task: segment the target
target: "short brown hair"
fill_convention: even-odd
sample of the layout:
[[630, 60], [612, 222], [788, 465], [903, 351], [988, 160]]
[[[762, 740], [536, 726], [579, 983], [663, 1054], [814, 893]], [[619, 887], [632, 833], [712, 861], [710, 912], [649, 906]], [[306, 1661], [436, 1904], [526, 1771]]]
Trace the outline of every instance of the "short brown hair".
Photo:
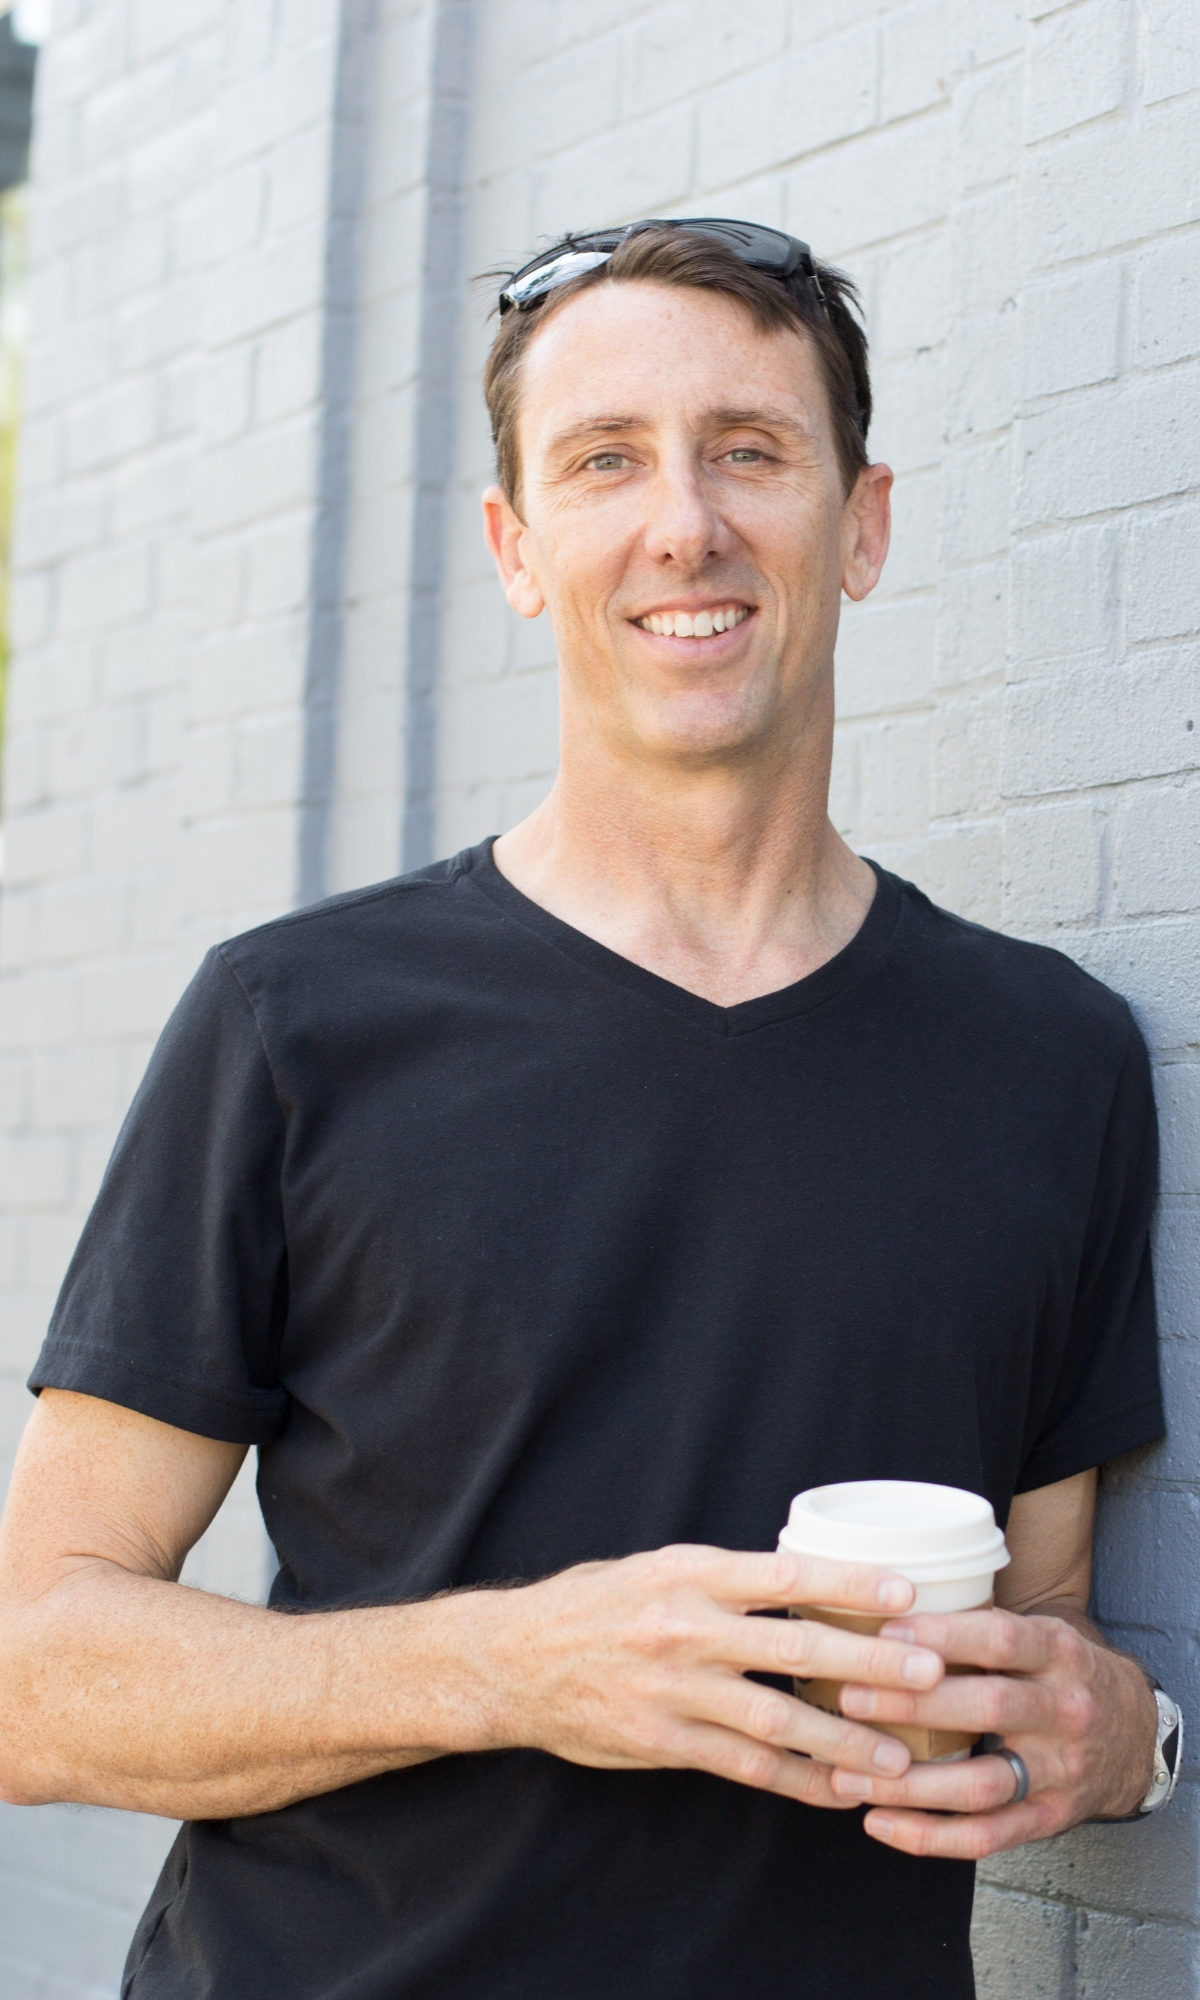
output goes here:
[[872, 406], [865, 333], [857, 313], [859, 294], [850, 278], [830, 266], [814, 262], [816, 280], [802, 271], [785, 280], [751, 266], [715, 237], [662, 225], [636, 231], [617, 246], [606, 262], [563, 283], [530, 308], [509, 310], [501, 319], [484, 370], [484, 392], [492, 427], [498, 482], [513, 505], [519, 507], [520, 467], [517, 439], [521, 362], [526, 349], [544, 320], [577, 294], [602, 283], [642, 281], [719, 293], [741, 303], [763, 332], [785, 327], [805, 332], [813, 343], [830, 410], [839, 465], [848, 492], [868, 460], [866, 441]]

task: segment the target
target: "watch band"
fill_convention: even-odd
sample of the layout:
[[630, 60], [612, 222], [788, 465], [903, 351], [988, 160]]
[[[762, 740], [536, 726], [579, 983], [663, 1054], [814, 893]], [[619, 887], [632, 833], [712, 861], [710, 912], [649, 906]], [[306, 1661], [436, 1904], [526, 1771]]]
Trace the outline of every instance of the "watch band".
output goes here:
[[1183, 1718], [1179, 1707], [1157, 1684], [1152, 1682], [1158, 1714], [1158, 1727], [1155, 1746], [1153, 1778], [1150, 1787], [1132, 1817], [1143, 1818], [1165, 1806], [1174, 1792], [1182, 1762], [1183, 1740]]

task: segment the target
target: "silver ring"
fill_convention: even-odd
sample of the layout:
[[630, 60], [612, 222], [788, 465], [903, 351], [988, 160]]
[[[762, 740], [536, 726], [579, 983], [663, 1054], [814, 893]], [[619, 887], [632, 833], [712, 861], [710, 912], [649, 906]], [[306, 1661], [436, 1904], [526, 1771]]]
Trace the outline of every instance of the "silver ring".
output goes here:
[[1009, 1804], [1016, 1805], [1024, 1801], [1030, 1790], [1030, 1774], [1024, 1759], [1015, 1751], [1002, 1744], [994, 1747], [990, 1752], [1008, 1763], [1016, 1780], [1016, 1790]]

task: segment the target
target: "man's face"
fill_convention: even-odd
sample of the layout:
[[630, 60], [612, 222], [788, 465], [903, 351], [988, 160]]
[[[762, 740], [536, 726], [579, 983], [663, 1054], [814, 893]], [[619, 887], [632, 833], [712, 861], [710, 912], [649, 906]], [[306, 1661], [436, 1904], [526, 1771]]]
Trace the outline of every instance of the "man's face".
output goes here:
[[531, 342], [523, 361], [519, 425], [523, 521], [494, 489], [487, 497], [488, 532], [511, 603], [528, 617], [548, 608], [564, 674], [564, 705], [582, 704], [588, 722], [628, 754], [706, 763], [793, 740], [829, 682], [842, 587], [859, 597], [872, 587], [887, 547], [887, 468], [870, 468], [846, 497], [819, 367], [807, 337], [787, 329], [763, 333], [737, 302], [717, 294], [631, 281], [589, 289], [560, 308]]

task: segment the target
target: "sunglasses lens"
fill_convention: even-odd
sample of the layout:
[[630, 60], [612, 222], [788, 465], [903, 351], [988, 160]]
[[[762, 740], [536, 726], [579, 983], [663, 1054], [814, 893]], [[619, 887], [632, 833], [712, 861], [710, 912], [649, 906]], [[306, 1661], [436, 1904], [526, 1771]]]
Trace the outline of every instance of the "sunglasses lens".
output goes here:
[[516, 276], [500, 295], [502, 306], [525, 306], [548, 291], [606, 262], [612, 249], [594, 249], [579, 251], [568, 251]]

